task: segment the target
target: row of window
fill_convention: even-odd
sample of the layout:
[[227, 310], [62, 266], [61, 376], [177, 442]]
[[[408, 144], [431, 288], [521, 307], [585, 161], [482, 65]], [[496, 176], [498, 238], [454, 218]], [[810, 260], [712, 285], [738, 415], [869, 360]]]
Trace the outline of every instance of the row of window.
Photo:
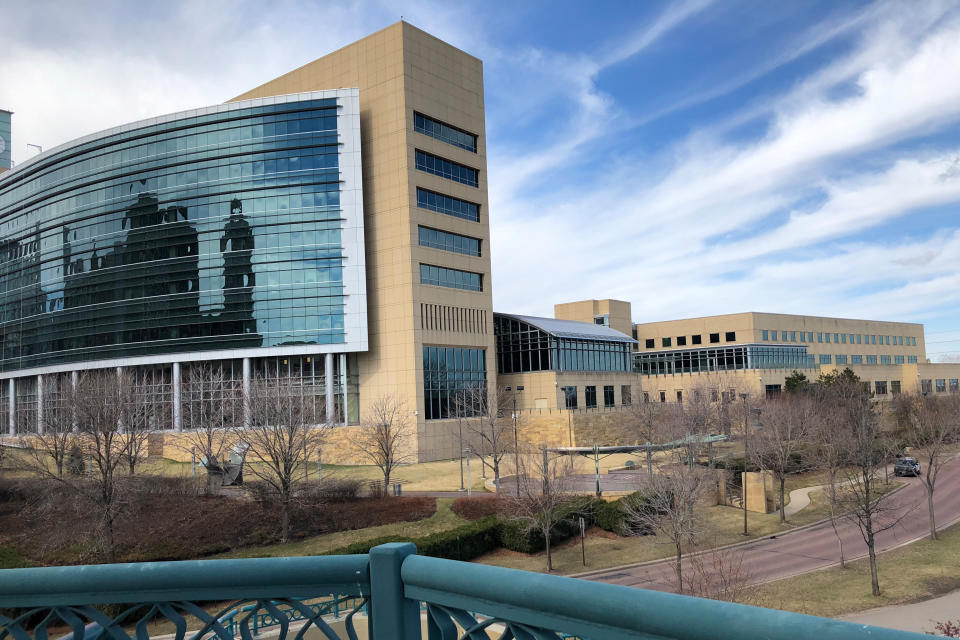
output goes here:
[[[721, 341], [721, 332], [708, 334], [709, 344], [719, 344]], [[673, 337], [662, 337], [661, 342], [661, 348], [671, 348], [674, 346]], [[695, 334], [690, 336], [690, 345], [703, 345], [702, 334]], [[723, 333], [725, 342], [736, 342], [736, 332], [731, 331]], [[676, 336], [676, 346], [679, 347], [687, 346], [687, 336]], [[655, 348], [655, 338], [647, 338], [645, 341], [645, 349], [651, 349]]]
[[[925, 394], [933, 392], [935, 388], [936, 393], [945, 393], [948, 389], [948, 379], [937, 379], [933, 380], [929, 379], [921, 379], [921, 392]], [[949, 379], [949, 391], [952, 393], [960, 392], [960, 379]]]
[[[817, 343], [888, 345], [893, 346], [917, 346], [916, 337], [866, 334], [844, 333], [816, 332], [816, 339]], [[761, 330], [762, 341], [795, 342], [814, 342], [814, 332], [799, 331]]]
[[483, 275], [476, 273], [432, 265], [420, 264], [420, 284], [432, 285], [478, 292], [483, 290]]
[[415, 153], [415, 163], [416, 169], [473, 187], [479, 187], [479, 170], [429, 153], [418, 149]]
[[497, 348], [498, 373], [505, 374], [552, 370], [558, 371], [630, 371], [630, 342], [621, 342], [560, 338], [526, 322], [502, 315], [494, 315], [494, 330]]
[[814, 357], [806, 352], [806, 346], [766, 346], [755, 344], [722, 347], [641, 353], [633, 353], [633, 371], [646, 375], [661, 375], [745, 369], [797, 369], [814, 367]]
[[853, 355], [839, 354], [834, 355], [828, 354], [819, 354], [819, 364], [824, 365], [834, 364], [839, 365], [844, 365], [849, 364], [856, 365], [860, 365], [864, 364], [873, 365], [879, 364], [884, 365], [889, 365], [893, 364], [900, 365], [905, 363], [914, 364], [918, 363], [918, 356], [914, 355], [905, 356], [903, 355], [861, 355], [857, 354]]
[[417, 187], [417, 207], [479, 223], [479, 205], [477, 204]]
[[[569, 409], [579, 409], [578, 392], [577, 386], [563, 386], [562, 390], [564, 401], [564, 408]], [[584, 408], [598, 408], [597, 385], [589, 385], [584, 387]], [[615, 394], [615, 387], [612, 385], [603, 385], [602, 392], [603, 407], [607, 408], [616, 407]], [[632, 393], [630, 385], [621, 385], [621, 406], [629, 406], [632, 401]]]
[[457, 147], [476, 153], [477, 149], [477, 136], [414, 111], [414, 130]]
[[418, 226], [420, 246], [429, 247], [476, 257], [481, 256], [481, 239], [465, 236], [422, 226]]

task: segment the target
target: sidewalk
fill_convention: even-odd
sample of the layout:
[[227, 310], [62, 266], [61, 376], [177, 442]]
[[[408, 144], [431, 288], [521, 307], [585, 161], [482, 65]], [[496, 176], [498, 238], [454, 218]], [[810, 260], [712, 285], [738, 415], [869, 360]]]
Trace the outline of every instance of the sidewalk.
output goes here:
[[935, 623], [950, 620], [960, 621], [960, 589], [942, 596], [918, 603], [878, 608], [838, 617], [842, 620], [907, 631], [920, 632], [933, 632]]

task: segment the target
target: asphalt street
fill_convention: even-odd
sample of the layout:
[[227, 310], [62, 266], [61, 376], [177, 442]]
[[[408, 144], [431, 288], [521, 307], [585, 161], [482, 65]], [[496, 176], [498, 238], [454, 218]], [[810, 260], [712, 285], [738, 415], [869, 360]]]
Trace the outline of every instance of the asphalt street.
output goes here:
[[[839, 563], [840, 553], [837, 536], [828, 521], [808, 528], [766, 537], [740, 546], [737, 550], [742, 553], [741, 569], [753, 585], [809, 572]], [[928, 535], [929, 531], [927, 500], [924, 487], [918, 478], [902, 478], [908, 485], [889, 498], [889, 505], [896, 508], [891, 519], [901, 518], [895, 526], [877, 535], [876, 547], [878, 552], [889, 550]], [[661, 561], [655, 563], [614, 568], [582, 575], [583, 579], [671, 592], [676, 588], [672, 561]], [[955, 459], [941, 470], [935, 494], [934, 507], [939, 528], [960, 519], [960, 459]], [[838, 529], [843, 542], [845, 560], [850, 560], [867, 556], [867, 548], [858, 527], [846, 518], [838, 521]]]

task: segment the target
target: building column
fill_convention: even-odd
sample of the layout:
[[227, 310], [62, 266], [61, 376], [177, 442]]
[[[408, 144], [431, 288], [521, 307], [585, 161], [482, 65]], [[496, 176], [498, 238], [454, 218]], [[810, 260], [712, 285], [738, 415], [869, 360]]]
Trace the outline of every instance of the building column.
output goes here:
[[328, 425], [333, 423], [333, 419], [335, 415], [334, 386], [334, 362], [332, 352], [325, 354], [325, 380], [326, 402], [326, 422]]
[[345, 427], [349, 422], [348, 387], [347, 354], [340, 354], [340, 383], [343, 400], [342, 404], [344, 413], [342, 417], [342, 423]]
[[44, 381], [42, 373], [36, 376], [36, 401], [37, 413], [36, 432], [41, 435], [44, 431], [43, 424], [43, 409], [44, 394], [43, 383]]
[[72, 432], [78, 432], [78, 425], [76, 417], [76, 396], [79, 379], [79, 371], [71, 371], [71, 385], [73, 401], [71, 402], [72, 420]]
[[11, 377], [8, 383], [8, 409], [9, 413], [8, 418], [8, 431], [11, 436], [16, 435], [16, 379]]
[[182, 414], [181, 391], [181, 366], [179, 362], [172, 363], [172, 380], [173, 426], [175, 431], [182, 432]]
[[242, 394], [243, 426], [248, 429], [252, 423], [252, 410], [250, 394], [251, 392], [251, 362], [249, 357], [242, 358]]

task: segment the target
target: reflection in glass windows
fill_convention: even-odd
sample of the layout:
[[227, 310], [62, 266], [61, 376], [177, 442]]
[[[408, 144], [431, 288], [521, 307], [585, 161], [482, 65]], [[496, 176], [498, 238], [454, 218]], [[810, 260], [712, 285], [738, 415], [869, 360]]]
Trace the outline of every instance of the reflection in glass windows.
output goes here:
[[482, 291], [482, 275], [475, 273], [431, 265], [420, 264], [421, 284], [461, 289], [471, 291]]
[[427, 227], [419, 226], [419, 245], [476, 257], [480, 257], [480, 240], [475, 238], [460, 235]]
[[816, 367], [815, 356], [807, 353], [806, 346], [769, 346], [761, 344], [752, 344], [723, 347], [676, 350], [666, 352], [640, 353], [633, 353], [633, 372], [649, 375], [657, 375], [745, 369], [799, 369]]
[[415, 155], [415, 166], [419, 170], [457, 182], [474, 187], [478, 187], [479, 170], [475, 169], [417, 149]]
[[443, 347], [425, 347], [422, 354], [423, 358], [425, 414], [427, 420], [457, 417], [459, 407], [460, 415], [478, 415], [477, 410], [472, 410], [457, 400], [464, 397], [464, 392], [477, 389], [484, 390], [486, 385], [485, 349], [478, 349]]
[[480, 205], [417, 187], [417, 206], [421, 208], [468, 220], [479, 223], [479, 206]]
[[189, 351], [341, 343], [345, 342], [337, 99], [315, 99], [207, 113], [112, 132], [37, 161], [29, 168], [0, 177], [0, 331], [3, 347], [0, 370], [106, 358], [152, 355]]
[[414, 117], [414, 129], [418, 132], [466, 150], [476, 153], [477, 149], [477, 136], [415, 112]]
[[611, 407], [615, 406], [614, 386], [609, 385], [603, 387], [604, 397], [604, 407]]

